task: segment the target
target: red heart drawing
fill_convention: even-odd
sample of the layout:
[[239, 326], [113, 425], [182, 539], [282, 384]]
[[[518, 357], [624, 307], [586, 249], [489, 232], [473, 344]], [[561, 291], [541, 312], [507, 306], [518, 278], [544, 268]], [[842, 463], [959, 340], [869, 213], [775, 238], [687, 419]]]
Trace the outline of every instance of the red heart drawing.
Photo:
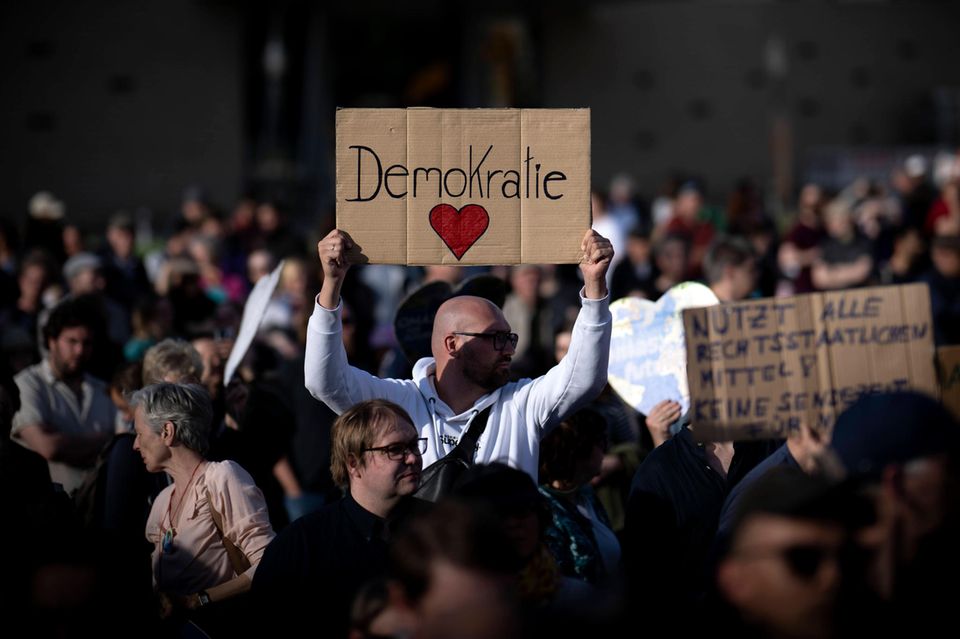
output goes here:
[[485, 208], [479, 205], [471, 204], [466, 205], [459, 210], [448, 204], [439, 204], [431, 209], [429, 216], [431, 226], [459, 261], [471, 246], [482, 236], [489, 226], [489, 216]]

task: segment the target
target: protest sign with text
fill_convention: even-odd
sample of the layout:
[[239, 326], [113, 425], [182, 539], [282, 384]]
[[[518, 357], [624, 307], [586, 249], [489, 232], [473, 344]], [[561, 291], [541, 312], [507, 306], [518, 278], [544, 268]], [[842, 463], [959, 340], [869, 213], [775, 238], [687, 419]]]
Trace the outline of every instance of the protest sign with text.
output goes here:
[[688, 379], [691, 396], [690, 419], [697, 438], [702, 441], [791, 436], [805, 426], [828, 433], [838, 415], [864, 393], [911, 389], [937, 396], [932, 320], [928, 288], [923, 283], [754, 300], [684, 311]]
[[337, 111], [337, 227], [349, 234], [355, 246], [349, 258], [356, 262], [408, 264], [462, 264], [573, 263], [578, 261], [583, 233], [590, 225], [590, 109], [489, 109], [465, 110], [416, 108], [412, 109], [342, 109]]

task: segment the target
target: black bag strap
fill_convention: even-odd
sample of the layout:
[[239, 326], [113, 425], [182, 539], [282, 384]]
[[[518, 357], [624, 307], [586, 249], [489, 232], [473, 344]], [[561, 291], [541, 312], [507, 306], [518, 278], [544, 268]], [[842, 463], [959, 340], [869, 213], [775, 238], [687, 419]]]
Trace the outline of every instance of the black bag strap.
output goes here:
[[492, 404], [480, 412], [472, 419], [466, 431], [458, 443], [448, 455], [458, 457], [464, 461], [469, 466], [473, 465], [473, 460], [476, 446], [479, 439], [485, 430], [490, 413], [492, 408]]

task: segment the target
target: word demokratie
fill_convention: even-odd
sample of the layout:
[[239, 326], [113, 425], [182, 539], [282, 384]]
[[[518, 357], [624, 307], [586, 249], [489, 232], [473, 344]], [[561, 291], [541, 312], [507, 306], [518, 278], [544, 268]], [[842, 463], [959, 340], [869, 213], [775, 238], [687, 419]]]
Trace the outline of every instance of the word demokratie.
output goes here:
[[[472, 199], [499, 197], [520, 199], [522, 190], [524, 199], [538, 199], [542, 196], [550, 200], [562, 199], [563, 193], [556, 192], [560, 186], [552, 183], [566, 181], [567, 177], [562, 171], [548, 171], [541, 178], [541, 163], [534, 163], [531, 176], [531, 161], [536, 159], [527, 146], [522, 171], [484, 168], [484, 164], [493, 149], [492, 143], [474, 167], [473, 145], [468, 146], [468, 168], [454, 167], [444, 171], [439, 167], [414, 167], [412, 171], [412, 197], [417, 198], [418, 190], [432, 193], [435, 188], [438, 200], [447, 197], [457, 198], [465, 195]], [[411, 171], [404, 164], [393, 164], [385, 169], [377, 152], [368, 146], [354, 145], [347, 148], [357, 150], [356, 197], [346, 199], [350, 202], [366, 202], [375, 199], [383, 189], [389, 197], [399, 199], [407, 196], [408, 181]], [[365, 154], [376, 162], [376, 186], [370, 193], [364, 194], [361, 189], [363, 160]], [[397, 178], [403, 178], [401, 183], [396, 182]], [[396, 188], [402, 184], [402, 192]], [[521, 190], [521, 181], [525, 184]]]

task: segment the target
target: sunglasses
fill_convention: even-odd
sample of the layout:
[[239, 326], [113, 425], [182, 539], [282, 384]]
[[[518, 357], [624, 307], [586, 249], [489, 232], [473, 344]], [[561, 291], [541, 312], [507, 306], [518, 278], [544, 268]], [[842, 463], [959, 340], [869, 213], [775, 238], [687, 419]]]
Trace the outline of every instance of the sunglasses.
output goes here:
[[800, 579], [809, 580], [816, 576], [825, 562], [829, 560], [836, 560], [839, 554], [839, 549], [813, 544], [798, 544], [778, 549], [760, 549], [752, 551], [741, 551], [736, 555], [748, 558], [760, 558], [774, 556], [778, 556], [783, 559], [793, 574]]
[[516, 348], [519, 338], [516, 333], [504, 331], [496, 331], [494, 332], [481, 333], [471, 332], [453, 332], [454, 335], [468, 336], [482, 338], [488, 338], [493, 340], [494, 349], [501, 352], [509, 341], [512, 348]]

